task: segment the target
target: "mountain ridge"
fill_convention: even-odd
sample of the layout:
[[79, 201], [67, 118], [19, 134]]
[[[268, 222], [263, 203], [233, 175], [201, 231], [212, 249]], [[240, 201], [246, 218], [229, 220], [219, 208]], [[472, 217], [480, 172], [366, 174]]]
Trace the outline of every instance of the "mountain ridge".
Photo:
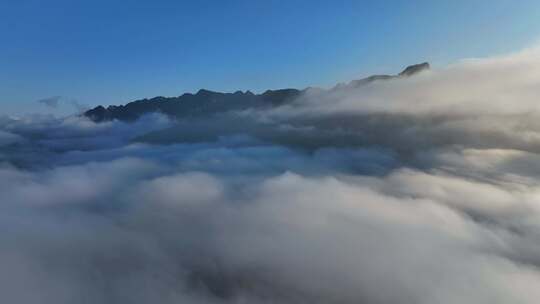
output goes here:
[[[196, 94], [186, 93], [176, 97], [169, 97], [157, 96], [149, 99], [145, 98], [133, 101], [123, 105], [111, 105], [106, 108], [100, 105], [81, 114], [96, 122], [100, 122], [112, 120], [133, 121], [145, 114], [155, 112], [160, 112], [169, 116], [179, 118], [213, 114], [226, 111], [237, 110], [243, 110], [251, 108], [270, 108], [286, 104], [298, 97], [309, 88], [301, 90], [292, 88], [284, 88], [286, 89], [268, 90], [260, 94], [255, 94], [250, 91], [229, 93], [218, 92], [205, 89], [200, 89]], [[345, 88], [354, 88], [378, 81], [384, 81], [404, 77], [409, 77], [430, 69], [429, 63], [425, 62], [408, 66], [403, 71], [396, 75], [375, 75], [352, 81], [347, 84], [339, 84], [330, 90], [337, 90]]]

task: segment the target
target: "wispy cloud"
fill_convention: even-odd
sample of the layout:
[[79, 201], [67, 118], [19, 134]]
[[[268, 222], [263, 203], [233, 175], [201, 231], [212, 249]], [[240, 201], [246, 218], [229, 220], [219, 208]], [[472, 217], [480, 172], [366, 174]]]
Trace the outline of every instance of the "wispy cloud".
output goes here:
[[37, 100], [37, 102], [51, 108], [56, 108], [60, 105], [59, 104], [62, 97], [60, 96], [54, 96], [50, 97], [44, 98]]

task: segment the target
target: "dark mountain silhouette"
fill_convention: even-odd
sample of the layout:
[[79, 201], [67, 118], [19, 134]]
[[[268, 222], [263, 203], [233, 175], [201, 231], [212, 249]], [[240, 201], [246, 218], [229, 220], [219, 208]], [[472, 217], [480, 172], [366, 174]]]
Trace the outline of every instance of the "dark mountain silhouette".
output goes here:
[[[194, 117], [222, 112], [248, 109], [253, 108], [267, 108], [279, 106], [291, 102], [302, 94], [306, 90], [290, 89], [268, 90], [261, 94], [255, 94], [249, 91], [244, 92], [240, 91], [232, 93], [227, 93], [217, 92], [201, 89], [196, 94], [186, 93], [177, 97], [164, 97], [160, 96], [149, 99], [144, 99], [131, 102], [125, 105], [104, 107], [98, 106], [90, 110], [86, 111], [83, 115], [96, 122], [106, 121], [115, 119], [125, 121], [132, 121], [147, 113], [158, 112], [177, 118], [190, 117]], [[331, 90], [337, 90], [349, 87], [359, 87], [377, 81], [383, 81], [403, 77], [408, 77], [421, 72], [430, 68], [428, 62], [409, 66], [397, 75], [375, 75], [358, 80], [354, 80], [347, 84], [339, 84]]]
[[254, 94], [249, 91], [244, 92], [238, 91], [234, 93], [224, 93], [211, 91], [202, 89], [195, 94], [186, 93], [178, 97], [155, 97], [151, 99], [144, 99], [131, 102], [125, 105], [104, 107], [99, 106], [84, 113], [84, 115], [97, 122], [115, 119], [126, 121], [130, 121], [135, 120], [145, 113], [154, 112], [159, 112], [176, 117], [196, 116], [234, 110], [241, 110], [249, 108], [269, 107], [276, 106], [286, 103], [300, 95], [301, 91], [294, 89], [269, 90], [261, 94]]
[[337, 89], [351, 87], [355, 88], [377, 81], [382, 81], [404, 77], [408, 77], [430, 69], [429, 63], [425, 62], [419, 64], [411, 65], [407, 67], [401, 72], [397, 75], [374, 75], [361, 79], [352, 81], [348, 84], [343, 84], [336, 86]]
[[401, 76], [410, 76], [414, 74], [416, 74], [425, 70], [431, 69], [430, 68], [430, 66], [428, 62], [424, 62], [424, 63], [417, 64], [409, 66], [398, 75]]

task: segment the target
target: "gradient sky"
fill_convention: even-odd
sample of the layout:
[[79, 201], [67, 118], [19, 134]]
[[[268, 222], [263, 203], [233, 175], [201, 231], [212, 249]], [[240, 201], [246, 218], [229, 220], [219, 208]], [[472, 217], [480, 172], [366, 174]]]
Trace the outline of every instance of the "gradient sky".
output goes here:
[[376, 73], [396, 73], [408, 64], [429, 60], [434, 66], [441, 66], [460, 58], [485, 56], [509, 52], [536, 44], [540, 35], [540, 2], [536, 0], [430, 1], [274, 1], [204, 0], [192, 1], [168, 0], [138, 1], [10, 0], [0, 0], [0, 114], [18, 114], [30, 112], [52, 112], [36, 100], [61, 95], [66, 104], [53, 111], [64, 113], [74, 111], [65, 101], [73, 100], [88, 105], [125, 103], [135, 99], [159, 95], [174, 96], [204, 88], [223, 91], [248, 90], [259, 92], [266, 89], [287, 87], [326, 86]]

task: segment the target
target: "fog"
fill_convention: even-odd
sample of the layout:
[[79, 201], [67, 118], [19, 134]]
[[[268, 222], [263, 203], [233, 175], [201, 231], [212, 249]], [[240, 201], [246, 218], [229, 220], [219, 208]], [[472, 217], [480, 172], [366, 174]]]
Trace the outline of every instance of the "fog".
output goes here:
[[269, 110], [249, 110], [178, 120], [153, 112], [132, 123], [116, 121], [95, 123], [82, 116], [58, 117], [50, 116], [0, 117], [0, 299], [7, 303], [411, 303], [536, 303], [540, 295], [540, 155], [540, 118], [537, 98], [540, 94], [540, 50], [531, 49], [503, 56], [466, 60], [406, 78], [400, 77], [356, 87], [345, 86], [323, 91], [310, 89], [292, 103]]

